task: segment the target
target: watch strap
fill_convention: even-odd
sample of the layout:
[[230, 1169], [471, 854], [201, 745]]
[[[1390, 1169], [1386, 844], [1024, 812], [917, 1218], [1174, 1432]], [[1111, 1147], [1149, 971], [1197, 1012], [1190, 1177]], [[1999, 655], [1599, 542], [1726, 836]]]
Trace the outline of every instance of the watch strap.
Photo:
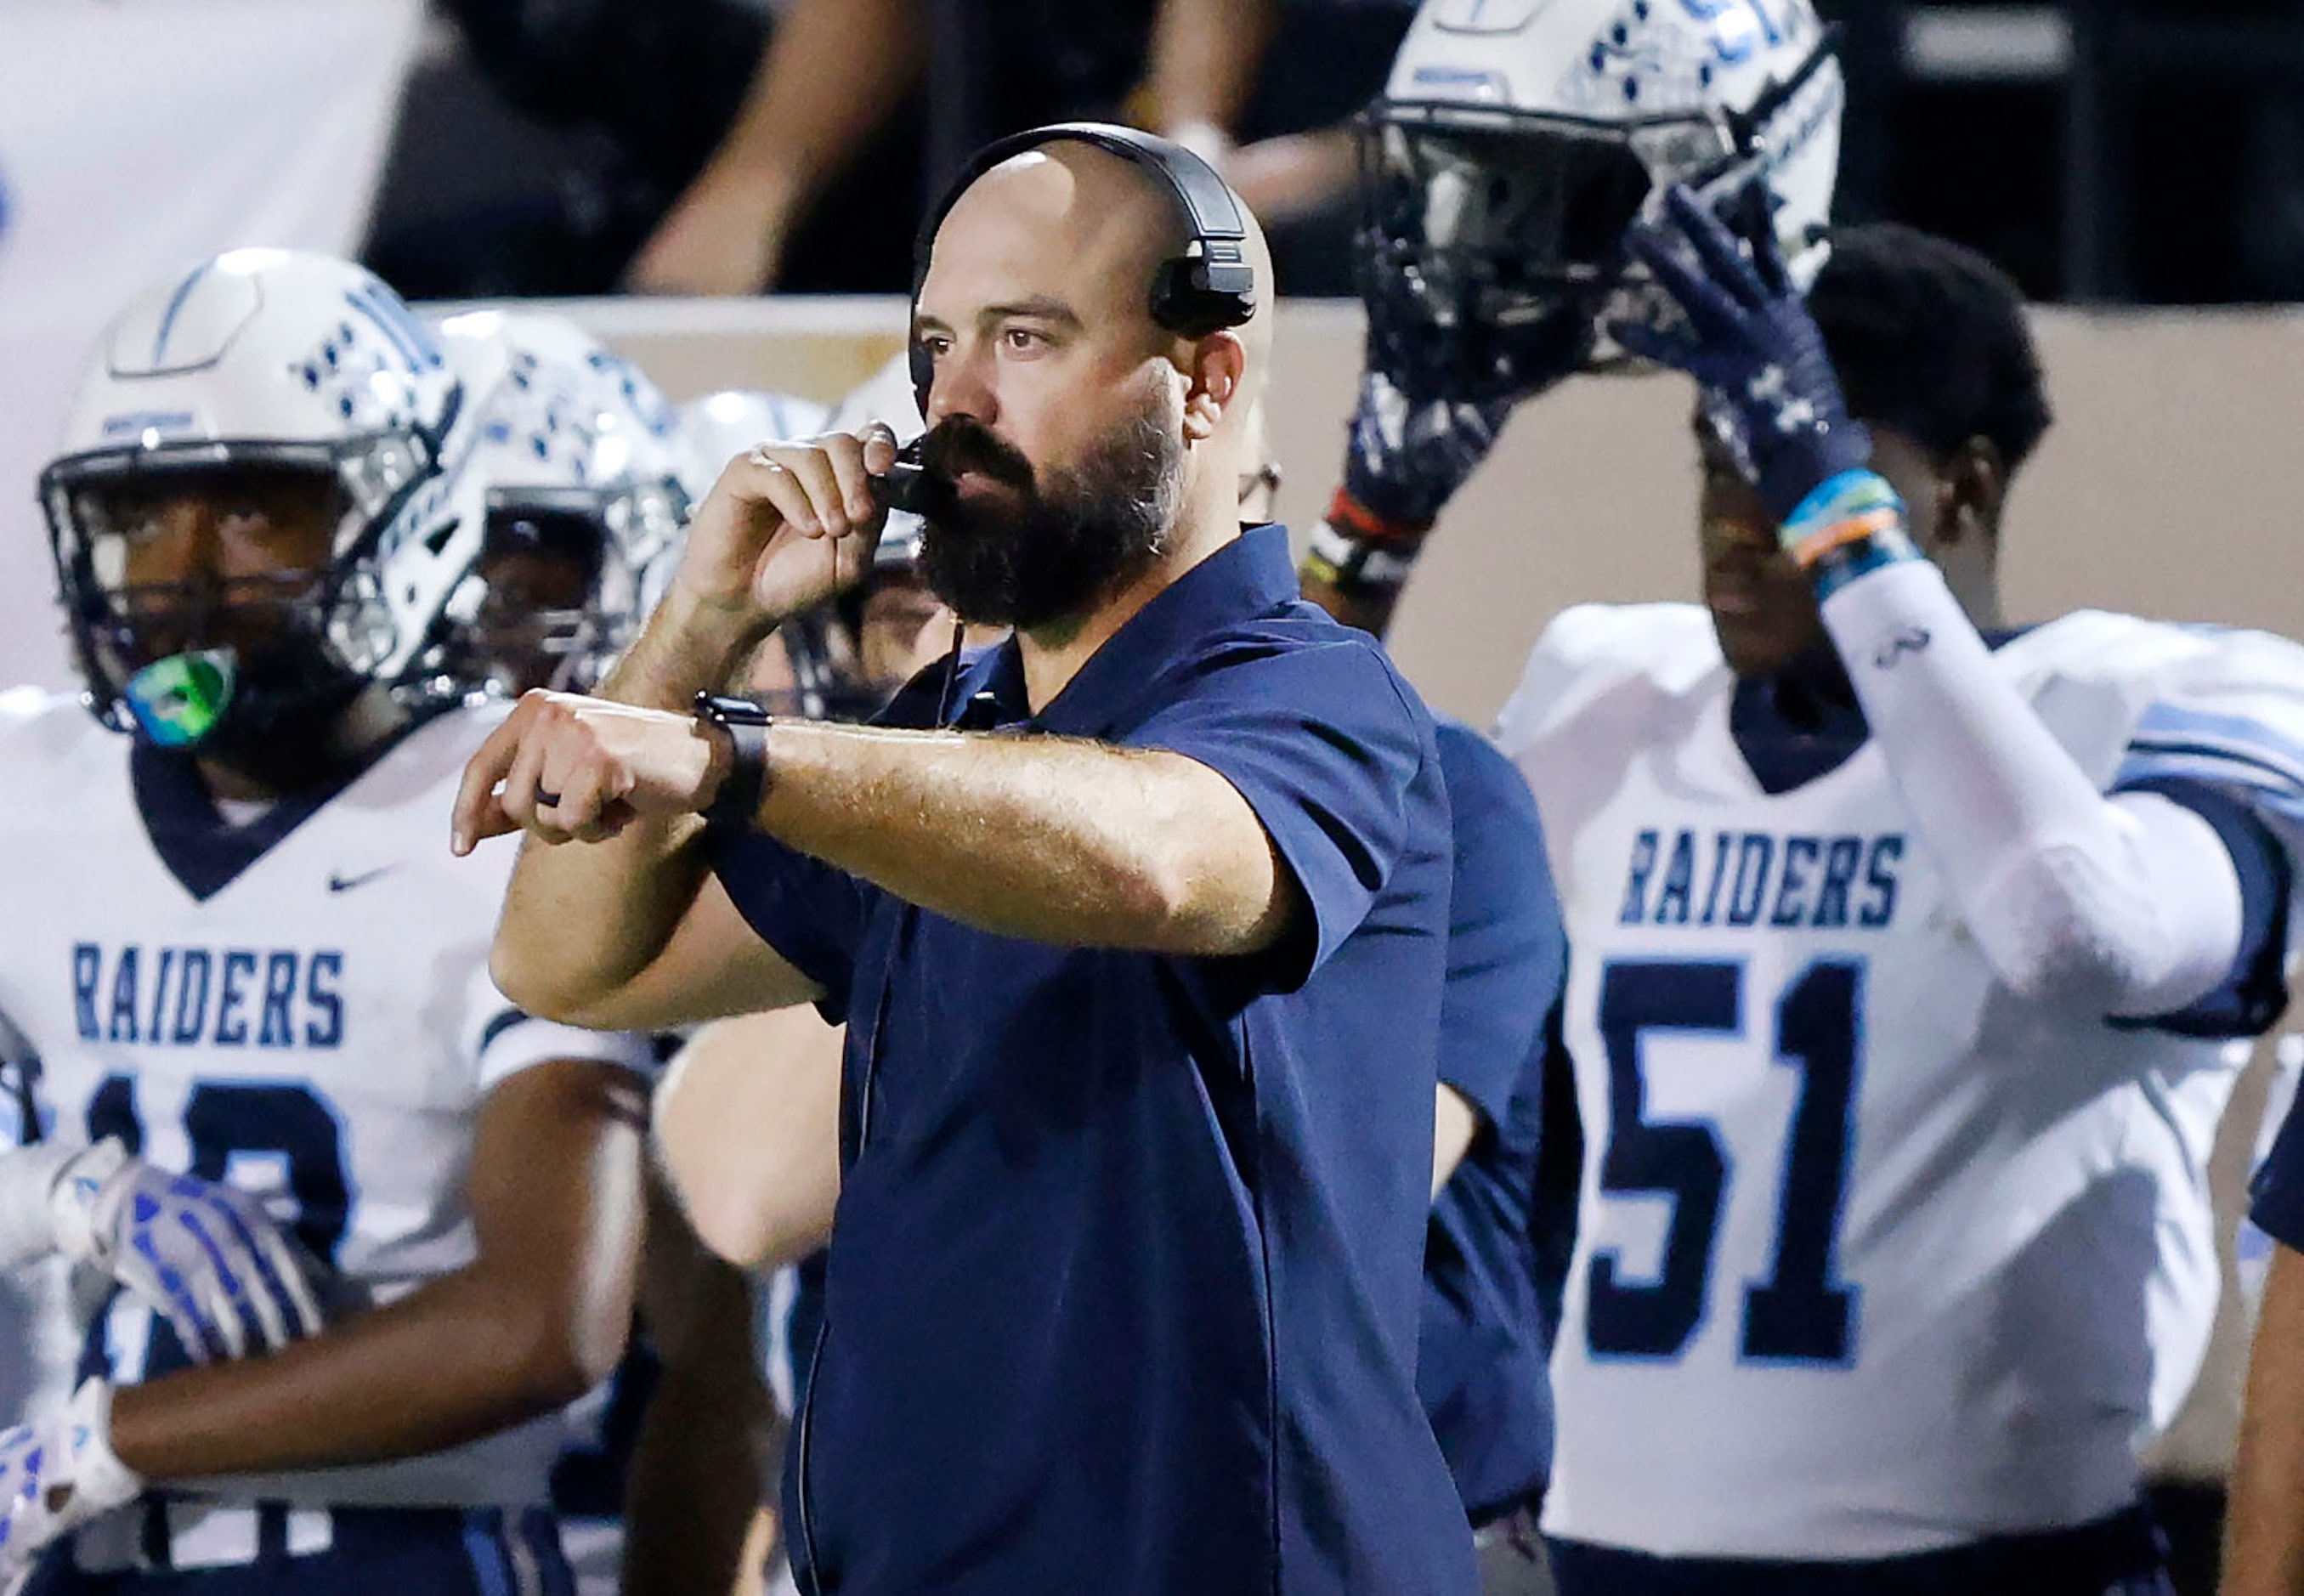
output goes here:
[[700, 811], [708, 825], [716, 828], [750, 829], [753, 827], [760, 802], [768, 786], [767, 737], [775, 717], [751, 700], [699, 692], [693, 707], [697, 718], [724, 732], [731, 740], [732, 760], [727, 772], [709, 803]]

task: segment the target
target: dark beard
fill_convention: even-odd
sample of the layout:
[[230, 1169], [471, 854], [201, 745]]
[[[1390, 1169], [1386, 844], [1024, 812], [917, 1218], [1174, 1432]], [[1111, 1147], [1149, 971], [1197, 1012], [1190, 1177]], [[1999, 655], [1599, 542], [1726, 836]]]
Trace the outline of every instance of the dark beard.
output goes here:
[[[1156, 394], [1141, 411], [1086, 452], [1076, 467], [1049, 471], [1043, 488], [1029, 461], [986, 426], [967, 416], [949, 417], [926, 436], [921, 463], [943, 501], [925, 517], [920, 570], [931, 591], [967, 622], [1031, 630], [1080, 613], [1147, 567], [1160, 550], [1181, 499], [1183, 447], [1181, 429]], [[1020, 502], [967, 503], [953, 497], [950, 485], [967, 470], [975, 470], [1011, 490]]]

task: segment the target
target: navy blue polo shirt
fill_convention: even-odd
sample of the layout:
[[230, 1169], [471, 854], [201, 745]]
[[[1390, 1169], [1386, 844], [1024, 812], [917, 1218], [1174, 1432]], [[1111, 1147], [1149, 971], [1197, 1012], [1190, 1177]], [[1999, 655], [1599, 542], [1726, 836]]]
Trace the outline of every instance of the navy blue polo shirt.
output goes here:
[[1456, 1170], [1432, 1205], [1417, 1386], [1471, 1522], [1480, 1523], [1538, 1494], [1549, 1473], [1553, 1420], [1547, 1371], [1552, 1324], [1540, 1287], [1537, 1184], [1547, 1071], [1566, 967], [1566, 943], [1534, 799], [1520, 772], [1481, 734], [1454, 721], [1441, 721], [1436, 737], [1453, 819], [1453, 895], [1438, 1076], [1478, 1111], [1482, 1124]]
[[933, 725], [948, 701], [971, 723], [1179, 752], [1221, 772], [1248, 800], [1309, 904], [1295, 934], [1261, 956], [1207, 959], [1051, 946], [987, 933], [918, 908], [759, 835], [719, 840], [716, 866], [733, 900], [761, 937], [826, 989], [826, 1013], [845, 1022], [842, 1192], [826, 1275], [823, 1329], [787, 1472], [788, 1531], [805, 1589], [971, 1593], [1469, 1592], [1476, 1583], [1465, 1518], [1413, 1388], [1450, 876], [1448, 811], [1430, 717], [1372, 641], [1300, 600], [1283, 530], [1252, 529], [1191, 569], [1128, 622], [1038, 715], [1029, 713], [1013, 642], [915, 683], [882, 718], [894, 725]]

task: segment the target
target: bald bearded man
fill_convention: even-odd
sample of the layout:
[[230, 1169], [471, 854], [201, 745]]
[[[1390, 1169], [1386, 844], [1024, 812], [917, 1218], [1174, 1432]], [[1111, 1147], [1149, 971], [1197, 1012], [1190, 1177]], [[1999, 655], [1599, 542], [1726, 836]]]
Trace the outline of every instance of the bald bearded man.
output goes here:
[[[1238, 523], [1270, 316], [1195, 323], [1169, 293], [1192, 233], [1158, 162], [1077, 130], [1050, 134], [967, 182], [932, 234], [912, 333], [926, 369], [927, 575], [961, 615], [1015, 628], [1010, 642], [928, 671], [869, 729], [689, 712], [772, 627], [865, 568], [881, 522], [868, 481], [895, 453], [884, 430], [763, 447], [732, 463], [699, 512], [667, 598], [599, 700], [529, 694], [467, 771], [453, 845], [528, 832], [496, 948], [496, 979], [526, 1010], [580, 1024], [648, 1030], [806, 1000], [845, 1023], [840, 1193], [815, 1370], [786, 1472], [787, 1530], [803, 1592], [1460, 1593], [1475, 1588], [1469, 1531], [1413, 1388], [1449, 880], [1448, 819], [1429, 715], [1375, 644], [1299, 598], [1283, 529]], [[1271, 277], [1251, 221], [1242, 242], [1258, 298]]]

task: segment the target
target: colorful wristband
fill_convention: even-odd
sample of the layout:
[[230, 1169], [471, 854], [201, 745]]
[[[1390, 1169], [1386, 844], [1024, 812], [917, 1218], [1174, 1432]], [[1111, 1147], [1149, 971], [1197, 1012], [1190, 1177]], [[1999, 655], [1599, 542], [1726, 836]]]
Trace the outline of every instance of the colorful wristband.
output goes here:
[[1885, 479], [1868, 470], [1850, 470], [1830, 478], [1804, 498], [1779, 530], [1780, 545], [1809, 576], [1820, 600], [1870, 570], [1922, 556], [1905, 530], [1903, 503]]
[[1341, 488], [1334, 495], [1325, 519], [1314, 526], [1301, 573], [1353, 597], [1397, 592], [1404, 584], [1433, 522], [1416, 524], [1387, 521], [1369, 511]]

